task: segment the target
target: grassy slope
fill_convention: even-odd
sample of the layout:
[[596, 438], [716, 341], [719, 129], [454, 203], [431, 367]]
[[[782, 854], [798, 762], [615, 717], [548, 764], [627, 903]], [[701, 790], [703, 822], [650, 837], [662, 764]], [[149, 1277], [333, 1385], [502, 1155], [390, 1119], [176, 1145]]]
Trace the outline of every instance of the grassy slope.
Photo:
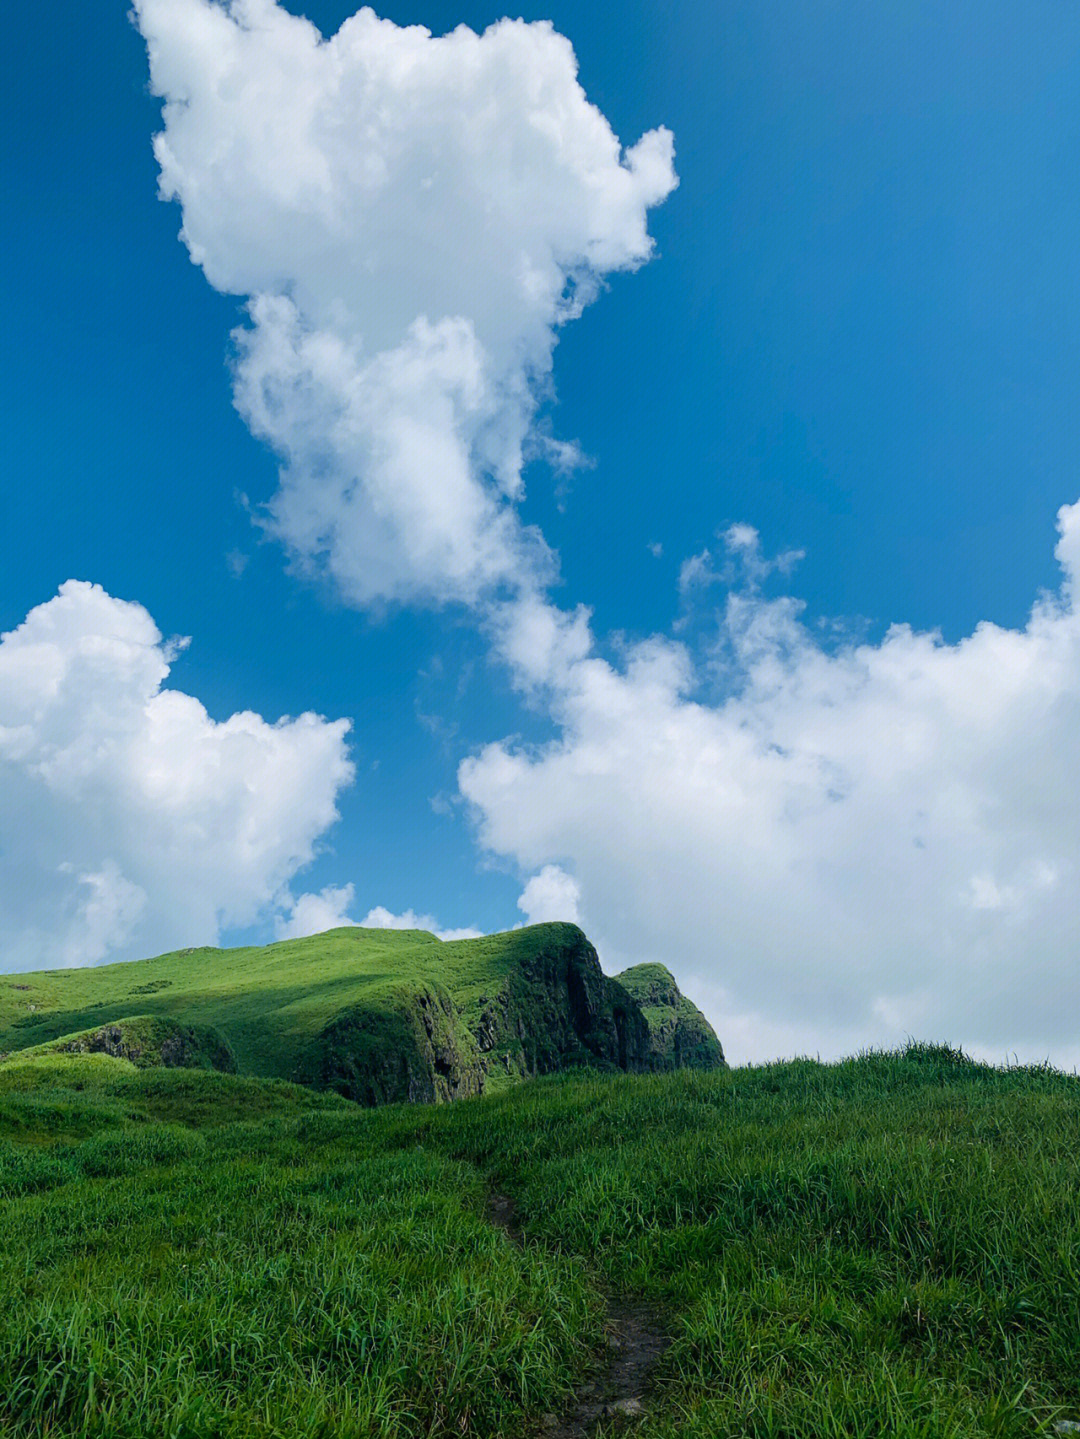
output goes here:
[[134, 963], [0, 977], [0, 1053], [20, 1050], [132, 1015], [164, 1016], [216, 1027], [232, 1047], [242, 1074], [292, 1079], [303, 1048], [342, 1008], [362, 1001], [378, 1008], [401, 983], [436, 981], [449, 988], [469, 1025], [476, 1024], [481, 996], [491, 991], [554, 926], [535, 927], [477, 940], [442, 943], [426, 932], [344, 928], [306, 939], [286, 941], [260, 948], [185, 950]]
[[[289, 1085], [198, 1071], [145, 1071], [106, 1056], [40, 1056], [0, 1065], [0, 1367], [0, 1436], [172, 1436], [182, 1439], [522, 1436], [579, 1381], [601, 1339], [601, 1283], [661, 1305], [674, 1335], [640, 1439], [856, 1439], [1031, 1435], [1080, 1412], [1080, 1082], [1045, 1070], [987, 1070], [940, 1048], [826, 1065], [803, 1062], [740, 1071], [642, 1076], [564, 1075], [454, 1106], [364, 1109]], [[485, 1220], [485, 1196], [495, 1184], [515, 1195], [529, 1242], [519, 1251]]]

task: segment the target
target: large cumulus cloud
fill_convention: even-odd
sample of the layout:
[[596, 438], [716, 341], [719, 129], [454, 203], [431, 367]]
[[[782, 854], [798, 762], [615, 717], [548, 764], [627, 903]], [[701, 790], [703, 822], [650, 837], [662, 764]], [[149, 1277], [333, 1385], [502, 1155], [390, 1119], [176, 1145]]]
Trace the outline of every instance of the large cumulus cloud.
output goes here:
[[[242, 415], [282, 458], [281, 479], [267, 521], [300, 565], [327, 574], [349, 602], [467, 603], [524, 692], [551, 714], [557, 737], [539, 749], [497, 742], [465, 761], [458, 776], [485, 848], [521, 867], [528, 918], [579, 915], [612, 967], [650, 957], [669, 961], [716, 1021], [733, 1057], [810, 1049], [832, 1054], [911, 1033], [943, 1035], [991, 1053], [1078, 1060], [1077, 1005], [1080, 719], [1080, 519], [1074, 507], [1060, 512], [1063, 585], [1015, 632], [985, 623], [959, 645], [897, 626], [878, 643], [823, 644], [794, 599], [766, 597], [799, 557], [764, 558], [749, 525], [728, 529], [724, 556], [704, 551], [683, 565], [680, 593], [690, 611], [742, 566], [707, 655], [689, 646], [689, 612], [676, 632], [630, 647], [618, 664], [602, 658], [585, 611], [557, 609], [548, 597], [557, 559], [519, 517], [524, 457], [543, 443], [534, 420], [549, 387], [558, 329], [595, 297], [605, 275], [648, 260], [647, 214], [675, 185], [670, 134], [656, 129], [626, 152], [578, 84], [572, 47], [548, 25], [504, 20], [481, 34], [402, 29], [363, 9], [330, 40], [271, 0], [134, 0], [165, 122], [156, 144], [163, 197], [181, 203], [184, 241], [214, 287], [246, 298], [248, 322], [235, 333], [235, 400]], [[65, 880], [101, 928], [132, 926], [149, 890], [120, 855], [99, 848]], [[346, 917], [353, 892], [335, 886], [299, 899], [279, 923], [290, 934]]]
[[247, 423], [283, 457], [280, 489], [271, 504], [271, 525], [301, 563], [328, 572], [344, 595], [360, 605], [395, 600], [476, 602], [549, 577], [554, 563], [540, 536], [523, 528], [517, 514], [524, 454], [543, 442], [531, 432], [536, 405], [548, 386], [557, 329], [594, 297], [604, 274], [640, 266], [652, 252], [645, 216], [674, 186], [671, 134], [652, 130], [626, 152], [578, 83], [573, 49], [549, 24], [504, 20], [478, 35], [464, 27], [437, 39], [421, 27], [400, 28], [364, 8], [329, 40], [271, 0], [135, 0], [136, 18], [148, 45], [153, 90], [164, 98], [164, 130], [155, 140], [163, 196], [181, 202], [184, 241], [215, 288], [248, 297], [250, 323], [236, 333], [235, 400]]
[[896, 625], [880, 642], [824, 647], [793, 598], [767, 598], [759, 584], [771, 569], [745, 526], [727, 535], [730, 562], [742, 560], [746, 583], [730, 593], [708, 656], [661, 637], [639, 644], [616, 666], [597, 654], [585, 618], [535, 604], [504, 626], [502, 644], [523, 683], [545, 694], [559, 731], [544, 747], [492, 744], [462, 764], [459, 777], [487, 848], [538, 874], [525, 890], [549, 889], [555, 873], [613, 968], [632, 960], [666, 959], [710, 1012], [737, 1059], [800, 1050], [836, 1054], [913, 1035], [946, 1037], [991, 1055], [1080, 1062], [1080, 910], [1076, 902], [1080, 859], [1080, 505], [1059, 514], [1062, 588], [1037, 602], [1025, 628], [1011, 631], [986, 622], [958, 644]]
[[247, 924], [279, 899], [294, 873], [312, 859], [318, 839], [337, 818], [336, 797], [353, 776], [346, 750], [347, 721], [330, 722], [310, 713], [273, 724], [248, 711], [217, 723], [194, 697], [163, 686], [175, 656], [144, 607], [114, 598], [97, 585], [68, 581], [54, 598], [32, 610], [20, 627], [0, 638], [0, 954], [6, 971], [143, 956], [175, 947], [216, 942], [222, 926]]

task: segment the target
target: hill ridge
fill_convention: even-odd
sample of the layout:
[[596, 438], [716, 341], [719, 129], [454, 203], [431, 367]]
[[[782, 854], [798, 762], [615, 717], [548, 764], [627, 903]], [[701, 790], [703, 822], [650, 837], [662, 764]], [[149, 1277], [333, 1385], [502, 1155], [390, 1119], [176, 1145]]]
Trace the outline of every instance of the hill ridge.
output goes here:
[[[293, 1080], [364, 1103], [449, 1100], [497, 1091], [526, 1078], [581, 1065], [632, 1072], [723, 1067], [723, 1052], [714, 1032], [662, 966], [639, 966], [614, 979], [603, 973], [594, 947], [575, 924], [549, 922], [474, 939], [442, 941], [429, 932], [340, 927], [315, 936], [235, 949], [193, 947], [141, 960], [87, 969], [0, 976], [0, 1058], [46, 1046], [138, 1054], [142, 1064], [157, 1062], [144, 1034], [178, 1026], [189, 1038], [168, 1040], [163, 1063], [205, 1063], [218, 1046], [242, 1075]], [[134, 1050], [120, 1033], [138, 1032]]]

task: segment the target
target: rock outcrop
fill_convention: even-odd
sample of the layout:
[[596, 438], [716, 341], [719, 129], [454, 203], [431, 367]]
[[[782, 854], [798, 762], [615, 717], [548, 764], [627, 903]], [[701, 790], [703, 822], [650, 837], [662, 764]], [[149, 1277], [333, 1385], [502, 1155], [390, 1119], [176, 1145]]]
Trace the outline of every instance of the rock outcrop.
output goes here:
[[695, 1005], [680, 992], [674, 978], [663, 964], [649, 963], [632, 967], [618, 976], [618, 981], [637, 1003], [647, 1023], [652, 1067], [661, 1070], [680, 1068], [716, 1069], [726, 1066], [722, 1047], [712, 1027]]
[[300, 1064], [297, 1079], [318, 1088], [329, 1089], [364, 1105], [400, 1102], [445, 1102], [482, 1092], [483, 1069], [475, 1040], [445, 987], [432, 983], [394, 985], [389, 993], [380, 994], [370, 1005], [354, 1005], [337, 1015], [316, 1037]]
[[97, 1027], [72, 1034], [29, 1050], [25, 1053], [102, 1053], [128, 1060], [140, 1068], [160, 1067], [212, 1069], [227, 1073], [237, 1073], [237, 1063], [231, 1048], [221, 1034], [210, 1026], [182, 1023], [168, 1018], [152, 1016], [136, 1016], [117, 1020]]
[[515, 1081], [578, 1066], [633, 1072], [664, 1070], [684, 1064], [714, 1068], [724, 1064], [721, 1048], [705, 1018], [679, 992], [670, 974], [660, 966], [642, 966], [615, 980], [603, 975], [595, 949], [576, 925], [548, 924], [520, 932], [520, 941], [474, 996], [463, 988], [456, 997], [443, 984], [428, 982], [399, 983], [373, 991], [370, 998], [337, 1014], [312, 1041], [297, 1070], [296, 1079], [369, 1105], [398, 1102], [445, 1102], [502, 1088]]
[[598, 1067], [639, 1072], [650, 1068], [649, 1030], [637, 1004], [620, 984], [603, 975], [595, 949], [576, 925], [547, 924], [541, 942], [525, 952], [494, 993], [481, 995], [476, 1039], [489, 1073], [501, 1072], [523, 1078], [548, 1073], [574, 1065], [592, 1064]]
[[345, 926], [302, 938], [231, 950], [195, 949], [87, 970], [48, 971], [0, 980], [0, 1051], [115, 1055], [139, 1066], [200, 1067], [300, 1082], [370, 1105], [400, 1102], [445, 1102], [502, 1089], [521, 1080], [574, 1067], [641, 1073], [687, 1066], [716, 1067], [725, 1061], [715, 1034], [661, 965], [639, 966], [614, 979], [603, 974], [595, 949], [577, 925], [545, 923], [470, 939], [442, 942], [433, 933]]

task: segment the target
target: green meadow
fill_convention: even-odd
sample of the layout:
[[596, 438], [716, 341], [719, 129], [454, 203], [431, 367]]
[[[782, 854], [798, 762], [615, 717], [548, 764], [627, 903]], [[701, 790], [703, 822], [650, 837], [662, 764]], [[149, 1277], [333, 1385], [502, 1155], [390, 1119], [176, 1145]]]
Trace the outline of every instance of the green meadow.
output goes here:
[[262, 1077], [292, 1078], [305, 1046], [343, 1007], [361, 1002], [385, 1005], [399, 988], [436, 979], [462, 993], [474, 1006], [487, 981], [496, 982], [513, 969], [520, 951], [529, 949], [530, 931], [446, 944], [423, 930], [394, 931], [348, 927], [311, 938], [285, 941], [262, 947], [226, 949], [207, 947], [183, 950], [136, 962], [0, 977], [0, 1051], [22, 1049], [131, 1015], [179, 1019], [216, 1028], [229, 1042], [241, 1072]]
[[[366, 1108], [284, 1082], [195, 1069], [142, 1068], [105, 1054], [15, 1054], [0, 1066], [0, 1427], [4, 1439], [56, 1436], [305, 1439], [551, 1433], [603, 1358], [609, 1299], [647, 1301], [670, 1337], [638, 1414], [603, 1418], [593, 1433], [656, 1439], [1028, 1436], [1080, 1417], [1080, 1080], [1045, 1069], [984, 1067], [943, 1046], [915, 1046], [829, 1065], [803, 1061], [745, 1069], [637, 1075], [567, 1072], [452, 1105]], [[490, 1221], [490, 1197], [498, 1191], [516, 1203], [520, 1244]]]

